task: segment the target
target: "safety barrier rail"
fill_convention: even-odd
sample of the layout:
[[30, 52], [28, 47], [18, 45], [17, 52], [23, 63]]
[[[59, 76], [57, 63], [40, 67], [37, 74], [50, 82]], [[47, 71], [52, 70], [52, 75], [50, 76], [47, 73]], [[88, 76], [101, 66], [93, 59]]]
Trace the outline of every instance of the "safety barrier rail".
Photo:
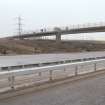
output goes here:
[[104, 70], [105, 68], [105, 59], [99, 60], [87, 61], [72, 63], [62, 64], [51, 66], [40, 67], [30, 68], [22, 69], [18, 70], [14, 70], [10, 71], [0, 72], [0, 91], [4, 91], [10, 89], [14, 89], [18, 87], [26, 86], [31, 84], [31, 86], [34, 82], [34, 84], [40, 82], [47, 81], [51, 81], [55, 79], [67, 77], [81, 75], [79, 74], [84, 74], [94, 72], [100, 70]]
[[[57, 61], [53, 62], [55, 61], [50, 62], [38, 63], [22, 64], [21, 62], [21, 64], [11, 65], [12, 66], [9, 65], [1, 67], [0, 66], [0, 71], [14, 70], [16, 70], [26, 68], [38, 67], [55, 65], [69, 63], [78, 62], [89, 61], [94, 60], [105, 59], [105, 56], [95, 56], [91, 57], [80, 58], [72, 59], [66, 59], [68, 60], [64, 59]], [[84, 56], [83, 55], [83, 57], [84, 57]]]

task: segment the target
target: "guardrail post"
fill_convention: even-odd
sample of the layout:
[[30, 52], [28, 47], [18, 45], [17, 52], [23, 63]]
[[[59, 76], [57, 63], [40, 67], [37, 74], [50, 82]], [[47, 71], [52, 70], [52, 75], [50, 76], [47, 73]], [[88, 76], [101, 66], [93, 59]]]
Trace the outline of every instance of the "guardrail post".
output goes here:
[[94, 71], [98, 70], [97, 69], [97, 65], [95, 61], [94, 66]]
[[40, 78], [42, 75], [42, 73], [40, 71], [39, 74]]
[[2, 69], [2, 67], [0, 67], [0, 72]]
[[66, 72], [66, 68], [64, 66], [64, 72]]
[[52, 81], [52, 70], [50, 70], [49, 73], [49, 80]]
[[14, 85], [15, 77], [13, 76], [9, 76], [11, 77], [8, 77], [9, 84], [12, 90], [13, 88], [14, 90]]
[[[40, 71], [39, 74], [40, 78], [42, 75], [42, 73]], [[40, 62], [39, 67], [43, 66]]]
[[8, 71], [11, 71], [11, 67], [8, 67]]
[[23, 70], [25, 67], [25, 65], [22, 65]]
[[75, 68], [75, 76], [79, 75], [78, 74], [78, 65], [76, 65]]

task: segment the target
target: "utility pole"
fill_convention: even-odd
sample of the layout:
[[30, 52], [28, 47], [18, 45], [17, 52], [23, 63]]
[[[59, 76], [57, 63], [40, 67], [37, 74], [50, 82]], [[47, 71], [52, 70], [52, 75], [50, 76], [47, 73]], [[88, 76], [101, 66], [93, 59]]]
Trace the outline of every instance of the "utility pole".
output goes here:
[[22, 24], [23, 26], [22, 22], [22, 18], [19, 16], [18, 18], [17, 16], [18, 22], [18, 31], [19, 39], [22, 34]]

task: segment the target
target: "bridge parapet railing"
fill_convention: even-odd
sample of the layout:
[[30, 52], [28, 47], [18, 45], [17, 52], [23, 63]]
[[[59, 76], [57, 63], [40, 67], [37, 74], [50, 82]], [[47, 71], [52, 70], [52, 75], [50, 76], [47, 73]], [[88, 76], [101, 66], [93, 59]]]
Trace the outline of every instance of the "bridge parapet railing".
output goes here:
[[[75, 29], [85, 28], [94, 27], [100, 27], [105, 26], [105, 22], [100, 22], [96, 23], [92, 23], [82, 24], [77, 24], [65, 26], [57, 26], [57, 29], [58, 28], [62, 31], [66, 30]], [[49, 27], [45, 28], [37, 29], [33, 31], [23, 32], [23, 34], [29, 34], [36, 33], [40, 33], [43, 32], [41, 33], [46, 32], [51, 32], [55, 31], [55, 29], [56, 27], [50, 28]]]
[[105, 22], [100, 22], [98, 23], [93, 23], [81, 24], [73, 25], [69, 26], [69, 29], [75, 29], [82, 28], [95, 27], [105, 26]]
[[73, 63], [64, 64], [49, 66], [43, 67], [31, 68], [16, 70], [11, 71], [10, 69], [10, 71], [0, 72], [0, 92], [4, 92], [3, 91], [14, 89], [13, 90], [19, 87], [23, 87], [33, 85], [31, 84], [42, 83], [46, 81], [52, 81], [58, 79], [74, 76], [75, 76], [79, 75], [93, 72], [101, 70], [104, 70], [105, 68], [105, 59], [102, 60], [98, 60], [88, 61]]
[[96, 27], [105, 26], [105, 22], [100, 22], [98, 23], [91, 23], [83, 24], [79, 24], [67, 26], [59, 27], [59, 29], [60, 29], [64, 31], [64, 30], [77, 29], [83, 28]]

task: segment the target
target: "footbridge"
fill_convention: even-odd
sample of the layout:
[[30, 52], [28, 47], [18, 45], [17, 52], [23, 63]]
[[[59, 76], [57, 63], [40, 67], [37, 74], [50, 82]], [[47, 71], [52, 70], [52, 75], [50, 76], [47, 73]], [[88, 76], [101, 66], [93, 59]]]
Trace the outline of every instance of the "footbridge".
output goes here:
[[90, 33], [101, 32], [105, 32], [105, 23], [101, 22], [100, 23], [96, 23], [92, 24], [88, 23], [89, 24], [85, 24], [79, 25], [81, 24], [75, 25], [74, 25], [63, 27], [57, 27], [50, 29], [42, 29], [38, 31], [33, 31], [35, 32], [23, 34], [19, 36], [19, 35], [14, 36], [11, 38], [22, 38], [20, 39], [29, 38], [37, 37], [50, 36], [54, 36], [55, 35], [56, 36], [56, 40], [59, 42], [61, 40], [61, 36], [64, 35], [76, 34], [83, 33]]

